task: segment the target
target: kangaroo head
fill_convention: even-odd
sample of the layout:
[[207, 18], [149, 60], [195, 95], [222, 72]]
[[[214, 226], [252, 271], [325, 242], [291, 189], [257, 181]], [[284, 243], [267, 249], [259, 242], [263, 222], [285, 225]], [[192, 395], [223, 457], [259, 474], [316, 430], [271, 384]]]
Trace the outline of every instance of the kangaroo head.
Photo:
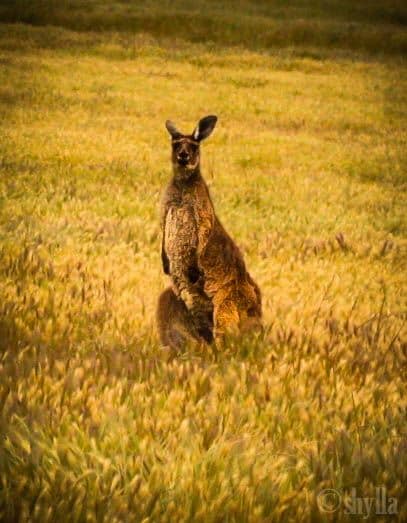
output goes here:
[[216, 116], [211, 115], [203, 118], [199, 121], [193, 133], [189, 135], [185, 135], [178, 131], [174, 123], [169, 120], [166, 121], [166, 127], [172, 138], [172, 159], [174, 174], [182, 180], [187, 180], [199, 171], [200, 157], [200, 142], [211, 134], [216, 124], [217, 120]]

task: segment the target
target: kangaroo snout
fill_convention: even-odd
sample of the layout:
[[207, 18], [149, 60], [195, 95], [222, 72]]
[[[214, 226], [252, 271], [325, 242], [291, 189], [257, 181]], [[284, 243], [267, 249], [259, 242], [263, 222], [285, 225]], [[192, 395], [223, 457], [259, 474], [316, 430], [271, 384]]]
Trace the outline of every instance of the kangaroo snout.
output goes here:
[[184, 166], [188, 164], [190, 160], [190, 156], [188, 152], [186, 151], [181, 151], [177, 156], [177, 160], [179, 164]]

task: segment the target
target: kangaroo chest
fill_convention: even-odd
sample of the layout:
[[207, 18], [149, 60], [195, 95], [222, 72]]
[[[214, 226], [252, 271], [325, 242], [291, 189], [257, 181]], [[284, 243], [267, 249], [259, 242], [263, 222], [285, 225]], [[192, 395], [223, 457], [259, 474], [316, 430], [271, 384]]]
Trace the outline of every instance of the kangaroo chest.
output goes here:
[[194, 209], [194, 193], [191, 191], [185, 191], [177, 196], [168, 208], [165, 219], [164, 240], [166, 253], [170, 262], [171, 272], [179, 270], [183, 267], [188, 264], [192, 257], [195, 256], [198, 244], [198, 234], [195, 214]]

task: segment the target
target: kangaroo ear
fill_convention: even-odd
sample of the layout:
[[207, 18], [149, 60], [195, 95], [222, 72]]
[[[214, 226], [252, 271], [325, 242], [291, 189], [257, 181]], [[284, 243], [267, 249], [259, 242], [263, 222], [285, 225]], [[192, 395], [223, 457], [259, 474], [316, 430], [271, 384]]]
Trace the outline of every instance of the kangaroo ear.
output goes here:
[[217, 120], [217, 116], [211, 115], [205, 117], [200, 120], [192, 135], [195, 140], [200, 141], [208, 137], [212, 132], [215, 127]]
[[168, 120], [167, 120], [165, 124], [166, 128], [173, 139], [179, 138], [179, 137], [183, 135], [178, 131], [175, 125], [172, 121]]

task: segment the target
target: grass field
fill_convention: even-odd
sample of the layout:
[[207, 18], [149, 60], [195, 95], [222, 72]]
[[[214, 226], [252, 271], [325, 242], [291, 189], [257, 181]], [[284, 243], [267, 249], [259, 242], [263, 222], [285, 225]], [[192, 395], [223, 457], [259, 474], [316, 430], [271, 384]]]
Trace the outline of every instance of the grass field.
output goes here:
[[[406, 306], [407, 214], [406, 210], [407, 12], [401, 1], [358, 2], [327, 0], [185, 2], [19, 1], [0, 4], [0, 522], [142, 522], [164, 521], [233, 522], [407, 520], [406, 351]], [[169, 117], [187, 132], [206, 114], [218, 114], [219, 122], [213, 135], [202, 147], [203, 171], [222, 222], [243, 250], [249, 270], [262, 289], [265, 330], [261, 336], [231, 341], [217, 354], [190, 349], [170, 363], [160, 347], [154, 321], [155, 302], [167, 283], [160, 262], [159, 197], [171, 174], [169, 139], [163, 124]], [[398, 501], [385, 516], [348, 509], [353, 495], [373, 499], [379, 486]], [[319, 494], [329, 487], [339, 491], [340, 503]]]

